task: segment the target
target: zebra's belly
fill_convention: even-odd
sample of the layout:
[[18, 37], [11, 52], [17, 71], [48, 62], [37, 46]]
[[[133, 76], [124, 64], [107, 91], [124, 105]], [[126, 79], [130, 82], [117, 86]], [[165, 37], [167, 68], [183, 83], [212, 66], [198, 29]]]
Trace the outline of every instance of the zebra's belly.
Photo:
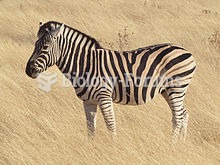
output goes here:
[[134, 105], [132, 106], [141, 105], [147, 103], [146, 101], [139, 101], [138, 103], [134, 100], [130, 100], [129, 102], [125, 101], [120, 101], [120, 102], [113, 100], [113, 103], [124, 105]]
[[[118, 104], [129, 105], [141, 105], [146, 103], [153, 99], [158, 93], [155, 93], [154, 97], [149, 97], [151, 96], [146, 93], [148, 92], [143, 89], [145, 88], [139, 87], [142, 89], [136, 88], [135, 90], [130, 88], [129, 87], [126, 91], [126, 88], [120, 92], [114, 92], [112, 96], [113, 102]], [[131, 90], [130, 91], [130, 92], [127, 91]], [[151, 90], [150, 88], [149, 90]]]

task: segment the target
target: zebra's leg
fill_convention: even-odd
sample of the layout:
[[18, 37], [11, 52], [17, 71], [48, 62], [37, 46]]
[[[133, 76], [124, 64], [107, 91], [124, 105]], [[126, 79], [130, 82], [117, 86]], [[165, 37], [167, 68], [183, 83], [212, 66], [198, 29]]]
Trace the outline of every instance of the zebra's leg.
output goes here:
[[181, 135], [180, 137], [183, 142], [187, 141], [186, 140], [187, 131], [188, 121], [189, 115], [187, 111], [186, 112], [183, 117], [181, 129], [180, 131]]
[[88, 133], [89, 137], [93, 137], [95, 135], [96, 123], [97, 109], [97, 105], [88, 103], [87, 102], [83, 102], [85, 112], [86, 116], [87, 124]]
[[[175, 108], [172, 109], [173, 113], [172, 122], [173, 120], [173, 127], [172, 138], [172, 142], [175, 144], [177, 141], [180, 136], [180, 138], [184, 143], [186, 139], [187, 128], [188, 122], [188, 113], [184, 107], [183, 105], [178, 107], [180, 108], [179, 109], [175, 107]], [[175, 103], [174, 106], [176, 105]]]
[[114, 138], [116, 134], [116, 125], [114, 113], [113, 106], [112, 98], [102, 98], [101, 100], [100, 98], [99, 105], [100, 109], [102, 114], [107, 127], [110, 132], [112, 133], [113, 137]]
[[[165, 90], [161, 93], [164, 98], [171, 109], [171, 107], [170, 100], [168, 96], [167, 90]], [[172, 130], [174, 130], [176, 126], [176, 124], [173, 114], [172, 115]], [[172, 134], [172, 136], [173, 136], [173, 135]]]
[[183, 141], [185, 141], [186, 137], [187, 128], [188, 120], [188, 113], [184, 107], [183, 103], [186, 90], [184, 87], [183, 89], [178, 87], [179, 88], [172, 87], [174, 88], [170, 88], [162, 93], [163, 96], [167, 102], [172, 111], [172, 125], [173, 123], [172, 132], [172, 142], [175, 143], [176, 143], [180, 135]]

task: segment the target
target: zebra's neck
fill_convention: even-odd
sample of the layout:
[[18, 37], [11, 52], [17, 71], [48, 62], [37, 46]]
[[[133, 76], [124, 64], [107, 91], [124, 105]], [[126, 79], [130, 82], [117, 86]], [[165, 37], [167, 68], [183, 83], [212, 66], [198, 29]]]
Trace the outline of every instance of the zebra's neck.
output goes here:
[[92, 50], [97, 49], [95, 48], [100, 48], [100, 46], [96, 40], [81, 32], [77, 30], [71, 28], [67, 26], [66, 25], [59, 39], [59, 43], [60, 51], [61, 56], [57, 63], [58, 68], [60, 69], [62, 73], [72, 77], [74, 76], [77, 77], [81, 74], [84, 73], [86, 66], [86, 61], [87, 57], [91, 55]]

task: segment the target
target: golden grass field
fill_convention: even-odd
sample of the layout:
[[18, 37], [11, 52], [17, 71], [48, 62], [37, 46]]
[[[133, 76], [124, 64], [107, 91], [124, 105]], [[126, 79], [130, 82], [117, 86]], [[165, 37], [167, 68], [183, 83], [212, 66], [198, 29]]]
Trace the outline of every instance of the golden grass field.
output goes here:
[[[28, 0], [0, 0], [0, 164], [78, 164], [175, 164], [194, 164], [215, 165], [220, 164], [220, 77], [220, 5], [219, 0], [185, 0], [181, 1], [175, 0], [141, 0], [137, 1], [131, 0], [86, 0], [76, 1], [68, 0], [64, 2], [53, 0], [38, 0], [34, 1]], [[97, 39], [104, 48], [127, 50], [158, 43], [171, 42], [182, 46], [192, 52], [197, 64], [197, 70], [188, 90], [185, 103], [190, 115], [187, 142], [183, 144], [177, 144], [174, 151], [170, 144], [171, 122], [171, 111], [161, 96], [143, 106], [130, 106], [114, 105], [117, 125], [117, 139], [112, 141], [106, 128], [102, 116], [98, 112], [97, 131], [96, 138], [91, 141], [87, 137], [86, 123], [82, 103], [76, 96], [73, 88], [61, 88], [61, 79], [52, 87], [52, 91], [47, 93], [39, 89], [36, 80], [29, 79], [25, 72], [25, 66], [33, 50], [40, 21], [45, 22], [49, 20], [53, 20], [65, 23]], [[52, 67], [48, 72], [57, 72], [60, 78], [61, 74], [56, 67]]]

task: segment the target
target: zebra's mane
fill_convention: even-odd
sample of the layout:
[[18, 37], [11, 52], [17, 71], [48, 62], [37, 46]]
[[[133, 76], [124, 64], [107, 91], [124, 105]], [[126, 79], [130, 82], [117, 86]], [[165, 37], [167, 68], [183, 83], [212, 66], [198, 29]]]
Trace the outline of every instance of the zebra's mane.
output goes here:
[[[46, 29], [51, 30], [55, 27], [56, 28], [61, 26], [63, 24], [55, 21], [50, 21], [45, 23], [41, 26], [40, 27], [38, 33], [37, 32], [38, 37], [42, 36], [47, 32]], [[99, 42], [94, 38], [82, 32], [67, 25], [64, 25], [64, 26], [69, 28], [70, 29], [75, 31], [81, 34], [86, 37], [87, 37], [94, 43], [96, 48], [102, 48]]]

